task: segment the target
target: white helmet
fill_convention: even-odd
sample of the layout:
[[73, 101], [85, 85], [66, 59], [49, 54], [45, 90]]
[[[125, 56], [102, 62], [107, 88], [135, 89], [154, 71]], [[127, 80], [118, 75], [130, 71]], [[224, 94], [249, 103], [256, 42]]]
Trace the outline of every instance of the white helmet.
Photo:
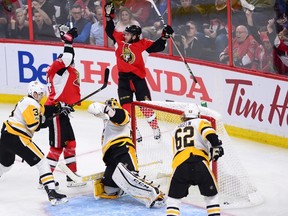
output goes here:
[[[29, 83], [28, 88], [28, 95], [29, 95], [39, 102], [41, 100], [45, 93], [45, 89], [43, 84], [38, 81], [33, 81]], [[34, 94], [35, 91], [37, 94], [37, 98]]]
[[185, 118], [199, 118], [200, 114], [200, 110], [197, 104], [191, 103], [189, 103], [187, 107], [186, 105], [186, 107], [183, 114]]

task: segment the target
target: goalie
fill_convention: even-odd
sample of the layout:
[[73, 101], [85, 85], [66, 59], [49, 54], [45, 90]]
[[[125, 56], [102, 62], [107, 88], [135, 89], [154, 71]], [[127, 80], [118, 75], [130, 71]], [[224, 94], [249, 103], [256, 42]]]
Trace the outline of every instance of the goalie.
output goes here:
[[88, 107], [88, 112], [95, 116], [103, 119], [104, 123], [104, 127], [102, 137], [102, 144], [103, 160], [106, 166], [103, 179], [94, 181], [94, 194], [95, 198], [108, 198], [112, 199], [117, 198], [123, 194], [124, 192], [131, 196], [149, 208], [153, 206], [156, 207], [160, 207], [165, 204], [164, 195], [158, 188], [149, 183], [145, 180], [140, 178], [138, 174], [138, 163], [134, 144], [131, 138], [130, 121], [130, 117], [127, 111], [123, 109], [116, 99], [112, 98], [105, 101], [105, 104], [95, 102]]

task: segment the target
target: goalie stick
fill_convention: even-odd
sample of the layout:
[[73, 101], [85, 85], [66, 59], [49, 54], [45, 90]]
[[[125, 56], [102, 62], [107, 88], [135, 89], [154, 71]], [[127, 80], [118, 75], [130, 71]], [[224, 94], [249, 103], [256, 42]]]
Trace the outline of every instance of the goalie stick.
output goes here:
[[[104, 173], [104, 172], [95, 173], [90, 175], [82, 176], [77, 175], [69, 169], [65, 163], [64, 162], [60, 162], [58, 165], [59, 168], [68, 176], [75, 182], [77, 183], [86, 182], [94, 180], [101, 179], [103, 177]], [[144, 167], [160, 163], [163, 163], [163, 161], [161, 160], [157, 161], [156, 161], [141, 165], [138, 166], [140, 167]]]
[[[197, 83], [198, 83], [196, 78], [193, 73], [186, 60], [175, 42], [174, 38], [171, 35], [170, 39], [171, 38], [173, 44], [180, 56], [186, 67], [188, 71], [191, 75], [193, 79], [194, 82]], [[148, 0], [151, 4], [153, 7], [155, 11], [159, 17], [165, 28], [167, 25], [164, 20], [154, 1], [152, 0]]]
[[[93, 92], [76, 102], [70, 105], [72, 107], [73, 107], [78, 104], [92, 96], [101, 91], [105, 88], [107, 87], [109, 75], [110, 71], [109, 68], [106, 68], [104, 74], [104, 82], [102, 86], [100, 88]], [[60, 115], [60, 113], [55, 113], [54, 115], [48, 118], [49, 120], [50, 118], [50, 120], [58, 115]]]

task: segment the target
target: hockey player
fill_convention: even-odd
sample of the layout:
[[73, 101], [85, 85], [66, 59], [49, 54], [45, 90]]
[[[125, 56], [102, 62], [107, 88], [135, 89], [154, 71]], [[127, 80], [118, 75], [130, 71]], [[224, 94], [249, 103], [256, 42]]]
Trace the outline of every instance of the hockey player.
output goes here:
[[[217, 184], [213, 174], [209, 167], [209, 163], [211, 160], [216, 161], [225, 153], [222, 147], [222, 142], [218, 138], [215, 131], [208, 120], [200, 118], [200, 112], [198, 106], [195, 104], [189, 104], [185, 110], [182, 119], [183, 122], [176, 128], [173, 134], [173, 139], [174, 157], [172, 163], [173, 175], [170, 182], [170, 186], [168, 194], [166, 212], [167, 216], [176, 216], [180, 215], [180, 208], [181, 198], [188, 196], [188, 190], [191, 185], [198, 185], [200, 192], [204, 197], [206, 205], [208, 216], [213, 216], [220, 215], [220, 205], [218, 199], [218, 193]], [[209, 157], [209, 150], [210, 152], [210, 160]]]
[[[73, 39], [77, 37], [78, 33], [76, 27], [69, 30], [69, 28], [63, 25], [59, 27], [61, 39], [64, 41], [64, 51], [47, 69], [47, 82], [49, 94], [45, 105], [50, 106], [55, 106], [60, 100], [66, 104], [70, 105], [80, 100], [80, 86], [79, 73], [74, 66], [74, 56]], [[70, 113], [63, 113], [53, 118], [49, 125], [49, 138], [50, 150], [47, 156], [52, 172], [53, 172], [59, 160], [61, 154], [63, 154], [66, 164], [73, 172], [77, 173], [76, 154], [76, 143], [73, 129], [68, 114]], [[73, 181], [67, 176], [67, 187], [77, 187], [86, 185], [86, 183], [77, 183]], [[69, 112], [73, 112], [74, 110], [71, 106], [67, 106], [70, 107]]]
[[52, 205], [57, 205], [68, 201], [66, 195], [60, 194], [55, 191], [55, 182], [47, 160], [41, 150], [32, 140], [34, 132], [40, 130], [41, 124], [45, 122], [45, 115], [44, 117], [45, 107], [39, 104], [45, 92], [44, 86], [40, 82], [34, 81], [29, 83], [28, 92], [28, 96], [26, 96], [18, 102], [8, 118], [4, 123], [1, 131], [0, 154], [0, 177], [4, 173], [10, 170], [15, 160], [15, 155], [19, 156], [31, 166], [35, 166], [39, 170], [40, 178], [48, 195], [48, 197]]
[[[170, 25], [163, 29], [162, 36], [157, 40], [155, 42], [147, 39], [139, 39], [142, 32], [140, 27], [136, 25], [127, 26], [124, 32], [117, 32], [113, 21], [114, 11], [113, 3], [105, 5], [105, 15], [107, 19], [106, 31], [107, 35], [111, 38], [116, 46], [116, 50], [115, 53], [117, 62], [118, 74], [118, 95], [120, 103], [124, 109], [126, 109], [130, 114], [131, 110], [131, 102], [133, 102], [133, 95], [135, 92], [136, 100], [140, 101], [151, 100], [151, 95], [146, 80], [145, 59], [143, 56], [147, 57], [149, 53], [160, 52], [165, 49], [166, 42], [174, 32]], [[146, 108], [145, 113], [143, 108], [140, 108], [153, 131], [154, 137], [157, 140], [161, 138], [161, 134], [156, 116], [156, 114], [150, 109]], [[142, 136], [137, 128], [137, 141], [142, 141]]]
[[131, 138], [130, 121], [130, 117], [127, 110], [121, 108], [121, 106], [116, 99], [111, 98], [103, 104], [96, 102], [92, 104], [88, 107], [88, 112], [104, 120], [104, 127], [102, 137], [102, 144], [103, 160], [106, 166], [106, 167], [102, 181], [96, 181], [94, 187], [94, 196], [102, 198], [116, 198], [124, 192], [133, 197], [147, 207], [160, 207], [164, 205], [164, 194], [156, 187], [149, 183], [145, 180], [140, 178], [138, 174], [138, 163], [134, 144]]

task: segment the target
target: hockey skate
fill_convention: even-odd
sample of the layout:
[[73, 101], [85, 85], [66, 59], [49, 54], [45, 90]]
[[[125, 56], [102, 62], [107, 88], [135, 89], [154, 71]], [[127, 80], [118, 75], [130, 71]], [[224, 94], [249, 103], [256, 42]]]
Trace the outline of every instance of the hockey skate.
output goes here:
[[142, 142], [143, 138], [142, 140], [142, 136], [138, 128], [136, 128], [136, 141], [138, 142]]
[[48, 195], [48, 198], [51, 204], [51, 205], [55, 206], [56, 205], [62, 204], [68, 202], [68, 200], [66, 196], [67, 195], [57, 193], [55, 189], [49, 189], [47, 185], [45, 186], [44, 187]]
[[161, 136], [160, 128], [158, 127], [154, 129], [153, 130], [154, 139], [156, 140], [160, 140]]
[[[77, 187], [82, 187], [87, 185], [87, 183], [85, 182], [76, 182], [72, 180], [68, 175], [67, 178], [67, 186], [68, 188]], [[78, 176], [76, 173], [75, 174]]]

